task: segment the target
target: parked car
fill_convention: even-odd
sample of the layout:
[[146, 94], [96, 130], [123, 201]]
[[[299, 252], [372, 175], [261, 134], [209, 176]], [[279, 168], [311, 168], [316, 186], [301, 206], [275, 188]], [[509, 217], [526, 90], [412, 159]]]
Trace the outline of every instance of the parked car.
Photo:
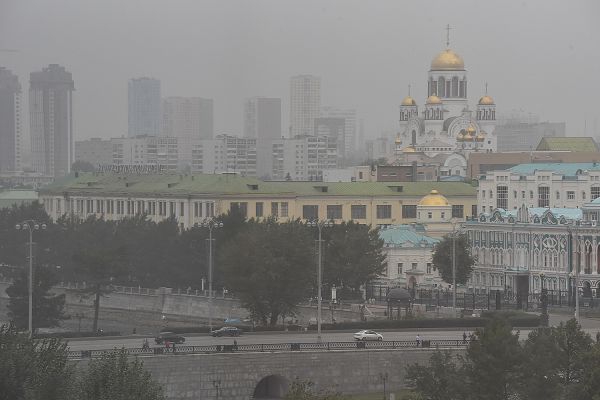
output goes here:
[[228, 326], [226, 326], [216, 330], [213, 330], [210, 334], [214, 337], [229, 336], [240, 336], [243, 332], [240, 328]]
[[380, 334], [374, 331], [370, 330], [362, 330], [354, 334], [354, 340], [367, 341], [367, 340], [382, 341], [384, 337]]
[[157, 336], [155, 338], [155, 343], [158, 344], [162, 344], [167, 341], [172, 343], [181, 344], [185, 342], [185, 338], [182, 336], [172, 332], [162, 332]]

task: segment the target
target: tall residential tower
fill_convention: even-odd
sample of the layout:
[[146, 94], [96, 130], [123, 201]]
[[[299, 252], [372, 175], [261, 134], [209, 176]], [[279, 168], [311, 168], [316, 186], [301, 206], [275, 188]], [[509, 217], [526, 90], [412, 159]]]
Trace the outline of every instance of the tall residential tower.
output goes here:
[[320, 116], [321, 100], [321, 78], [313, 75], [299, 75], [291, 78], [290, 83], [290, 115], [291, 137], [302, 135], [314, 135], [314, 119]]
[[171, 137], [205, 139], [213, 139], [213, 100], [204, 98], [194, 97], [168, 97], [163, 100], [163, 135]]
[[159, 80], [153, 78], [143, 77], [141, 78], [135, 78], [130, 80], [128, 86], [128, 136], [133, 137], [142, 135], [153, 136], [158, 136], [161, 131], [161, 85]]
[[280, 139], [282, 135], [281, 128], [281, 99], [277, 98], [255, 97], [246, 99], [244, 106], [244, 137], [253, 138], [260, 140], [271, 140]]
[[72, 92], [74, 88], [74, 82], [72, 78], [72, 74], [63, 67], [56, 64], [51, 64], [41, 71], [31, 73], [29, 99], [31, 145], [32, 153], [32, 164], [34, 171], [47, 175], [58, 177], [69, 174], [73, 159]]
[[21, 168], [21, 87], [16, 76], [10, 70], [0, 67], [0, 172], [6, 172], [19, 171]]

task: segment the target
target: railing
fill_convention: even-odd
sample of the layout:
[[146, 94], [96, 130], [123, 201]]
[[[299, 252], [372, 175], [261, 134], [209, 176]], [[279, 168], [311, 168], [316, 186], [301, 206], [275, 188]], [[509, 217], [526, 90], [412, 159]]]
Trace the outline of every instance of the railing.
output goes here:
[[[173, 347], [130, 348], [125, 350], [130, 355], [145, 355], [182, 354], [201, 354], [247, 352], [324, 351], [347, 350], [378, 349], [434, 348], [466, 348], [470, 342], [466, 340], [422, 340], [419, 345], [414, 341], [375, 341], [300, 343], [253, 344], [240, 344], [193, 346], [177, 345]], [[68, 358], [73, 359], [95, 358], [122, 350], [116, 348], [109, 350], [94, 350], [68, 351]]]

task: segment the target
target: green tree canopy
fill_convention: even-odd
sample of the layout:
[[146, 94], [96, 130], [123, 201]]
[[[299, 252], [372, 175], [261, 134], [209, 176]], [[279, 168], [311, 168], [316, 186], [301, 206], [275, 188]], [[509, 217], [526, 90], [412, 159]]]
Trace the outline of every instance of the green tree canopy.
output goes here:
[[[457, 234], [455, 240], [455, 250], [456, 284], [465, 284], [471, 273], [476, 260], [471, 253], [468, 238], [465, 234]], [[441, 241], [437, 243], [435, 247], [432, 261], [434, 266], [438, 269], [441, 276], [444, 281], [451, 284], [453, 281], [453, 240], [451, 236], [445, 236]]]
[[315, 271], [313, 253], [306, 250], [311, 248], [312, 239], [304, 225], [296, 221], [278, 224], [272, 220], [260, 223], [251, 222], [233, 238], [226, 252], [220, 251], [217, 267], [223, 270], [226, 285], [240, 300], [243, 306], [250, 311], [253, 317], [264, 324], [276, 324], [278, 318], [283, 315], [292, 315], [299, 302], [307, 298], [314, 283]]
[[[34, 270], [33, 278], [33, 308], [32, 321], [34, 331], [40, 328], [58, 327], [61, 321], [69, 318], [65, 314], [65, 294], [54, 294], [50, 293], [50, 289], [57, 283], [56, 274], [49, 268], [37, 266]], [[6, 291], [9, 297], [8, 314], [16, 328], [23, 330], [28, 328], [29, 305], [29, 271], [24, 269], [18, 277]]]
[[467, 392], [464, 383], [466, 380], [466, 376], [462, 360], [458, 358], [449, 351], [434, 353], [430, 359], [429, 364], [424, 366], [416, 364], [407, 366], [407, 374], [406, 378], [410, 385], [427, 400], [460, 400], [465, 399]]

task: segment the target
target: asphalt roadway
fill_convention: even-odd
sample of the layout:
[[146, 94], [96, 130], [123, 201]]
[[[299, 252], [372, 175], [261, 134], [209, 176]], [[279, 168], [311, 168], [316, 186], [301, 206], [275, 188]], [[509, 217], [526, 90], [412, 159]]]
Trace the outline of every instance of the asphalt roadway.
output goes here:
[[[246, 333], [237, 338], [227, 337], [214, 338], [206, 334], [196, 334], [182, 335], [187, 339], [184, 345], [193, 346], [199, 346], [221, 344], [233, 344], [234, 339], [240, 344], [300, 343], [312, 343], [317, 342], [317, 331], [307, 332], [256, 332]], [[134, 335], [136, 336], [84, 338], [72, 339], [68, 340], [68, 346], [70, 350], [78, 351], [83, 350], [106, 350], [123, 347], [128, 348], [140, 348], [145, 338], [150, 342], [151, 348], [156, 346], [152, 335]], [[375, 330], [383, 335], [384, 341], [406, 341], [415, 340], [417, 333], [422, 340], [461, 340], [464, 332], [471, 333], [473, 329], [453, 328], [444, 329], [398, 330]], [[353, 341], [353, 331], [323, 331], [322, 336], [322, 341], [329, 342], [344, 342]], [[600, 319], [581, 317], [580, 321], [582, 328], [594, 338], [596, 333], [600, 331]], [[571, 318], [571, 314], [550, 314], [550, 325], [554, 326]], [[519, 330], [521, 340], [525, 339], [531, 330], [527, 329]]]

